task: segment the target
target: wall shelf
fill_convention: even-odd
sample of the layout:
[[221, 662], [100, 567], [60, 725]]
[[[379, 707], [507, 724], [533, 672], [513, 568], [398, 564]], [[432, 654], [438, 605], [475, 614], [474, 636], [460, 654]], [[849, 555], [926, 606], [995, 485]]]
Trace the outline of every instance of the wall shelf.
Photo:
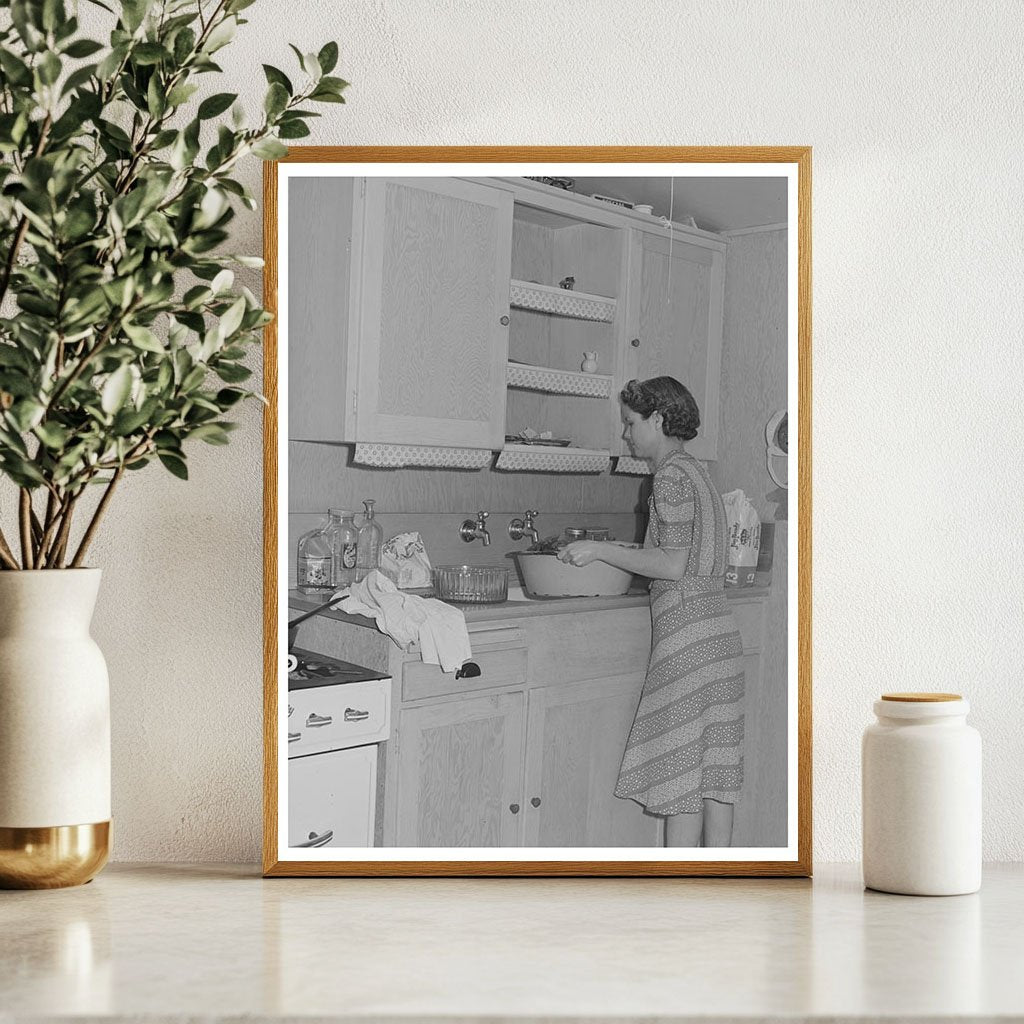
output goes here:
[[607, 469], [610, 462], [610, 452], [606, 450], [575, 448], [555, 448], [516, 444], [506, 444], [499, 453], [496, 464], [496, 469], [568, 473], [602, 473]]
[[577, 319], [604, 322], [613, 322], [615, 314], [617, 299], [513, 279], [510, 288], [510, 306]]
[[599, 398], [607, 398], [611, 395], [612, 379], [610, 375], [572, 371], [509, 361], [507, 368], [507, 386], [558, 394], [563, 394]]

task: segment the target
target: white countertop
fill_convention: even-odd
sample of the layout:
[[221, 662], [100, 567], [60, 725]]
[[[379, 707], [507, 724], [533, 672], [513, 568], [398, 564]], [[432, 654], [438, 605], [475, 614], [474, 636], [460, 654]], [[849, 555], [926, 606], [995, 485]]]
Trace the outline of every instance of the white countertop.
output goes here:
[[940, 1015], [980, 1019], [1024, 1015], [1024, 865], [989, 864], [980, 894], [936, 899], [892, 896], [862, 890], [858, 865], [825, 865], [809, 880], [685, 879], [286, 879], [262, 880], [255, 865], [110, 865], [91, 885], [65, 890], [0, 893], [0, 1021], [11, 1022], [74, 1014], [126, 1018], [144, 1014], [160, 1020], [298, 1017], [385, 1019], [549, 1018], [715, 1020], [771, 1016], [797, 1020], [833, 1017], [919, 1020]]

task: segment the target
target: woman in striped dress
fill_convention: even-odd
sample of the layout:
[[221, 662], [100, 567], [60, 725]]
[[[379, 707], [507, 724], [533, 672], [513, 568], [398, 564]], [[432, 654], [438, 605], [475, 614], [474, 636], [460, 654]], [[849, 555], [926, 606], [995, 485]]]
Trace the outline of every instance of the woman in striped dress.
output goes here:
[[672, 377], [659, 377], [644, 381], [630, 381], [619, 395], [624, 438], [634, 456], [646, 460], [654, 470], [649, 520], [643, 549], [631, 549], [603, 542], [581, 541], [568, 545], [558, 557], [579, 567], [597, 559], [651, 579], [652, 651], [639, 706], [628, 738], [615, 795], [636, 800], [651, 814], [666, 817], [665, 846], [727, 847], [731, 843], [733, 811], [743, 780], [743, 712], [744, 680], [741, 640], [723, 591], [726, 559], [726, 523], [723, 502], [704, 465], [685, 452], [684, 443], [696, 436], [700, 414], [689, 390]]

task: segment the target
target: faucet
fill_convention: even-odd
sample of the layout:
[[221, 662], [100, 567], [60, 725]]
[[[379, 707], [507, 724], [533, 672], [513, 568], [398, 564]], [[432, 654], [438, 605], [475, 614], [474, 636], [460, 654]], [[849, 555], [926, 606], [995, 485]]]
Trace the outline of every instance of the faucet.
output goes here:
[[482, 540], [483, 546], [490, 546], [490, 535], [486, 528], [486, 521], [490, 513], [482, 510], [478, 512], [476, 520], [468, 519], [464, 520], [459, 530], [459, 534], [466, 543], [471, 542], [478, 538]]
[[539, 542], [539, 536], [533, 519], [539, 514], [536, 510], [525, 510], [524, 519], [514, 518], [508, 524], [508, 534], [511, 539], [516, 541], [521, 540], [525, 535], [529, 535], [535, 545]]

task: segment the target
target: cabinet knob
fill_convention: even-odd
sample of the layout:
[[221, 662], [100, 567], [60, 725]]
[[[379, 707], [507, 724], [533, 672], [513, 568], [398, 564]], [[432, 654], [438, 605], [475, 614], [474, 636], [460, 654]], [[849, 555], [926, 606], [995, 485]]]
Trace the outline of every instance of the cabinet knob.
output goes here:
[[532, 806], [536, 808], [540, 806], [542, 802], [541, 797], [536, 797], [531, 798], [531, 802]]
[[630, 340], [630, 345], [635, 348], [638, 348], [640, 345], [640, 338], [634, 338]]
[[518, 814], [521, 806], [517, 803], [512, 803], [509, 808], [512, 814]]
[[500, 324], [503, 326], [508, 326], [510, 323], [510, 319], [508, 315], [502, 315], [500, 318]]

